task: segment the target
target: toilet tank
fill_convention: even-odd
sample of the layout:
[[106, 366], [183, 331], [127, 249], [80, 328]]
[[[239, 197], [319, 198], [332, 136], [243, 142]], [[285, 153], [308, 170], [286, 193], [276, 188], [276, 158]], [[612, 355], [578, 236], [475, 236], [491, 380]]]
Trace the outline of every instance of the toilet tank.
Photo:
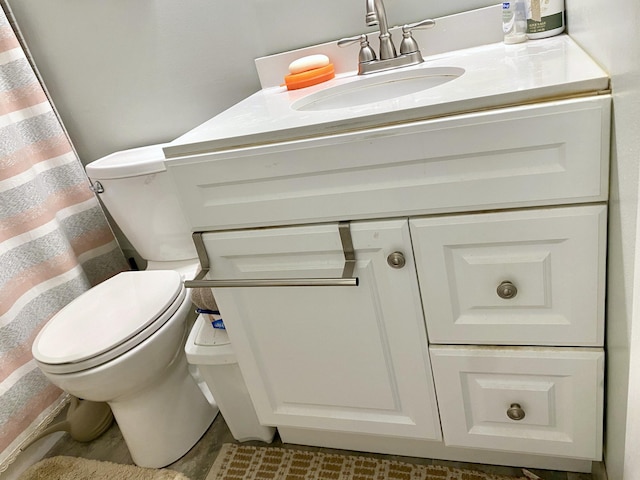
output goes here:
[[198, 258], [191, 236], [191, 231], [181, 209], [175, 187], [164, 165], [163, 144], [120, 151], [99, 159], [86, 165], [86, 173], [95, 186], [98, 181], [104, 190], [99, 196], [108, 211], [132, 245], [145, 260], [158, 262], [187, 260]]

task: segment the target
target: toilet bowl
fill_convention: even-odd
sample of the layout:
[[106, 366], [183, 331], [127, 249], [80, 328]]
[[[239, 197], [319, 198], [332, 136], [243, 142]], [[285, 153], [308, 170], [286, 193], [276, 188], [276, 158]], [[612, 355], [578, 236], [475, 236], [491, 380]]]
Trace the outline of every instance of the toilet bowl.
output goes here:
[[[78, 398], [109, 403], [134, 461], [137, 465], [156, 468], [168, 465], [186, 453], [204, 433], [214, 419], [217, 409], [210, 405], [188, 373], [188, 366], [183, 349], [191, 324], [187, 319], [192, 313], [193, 309], [178, 272], [157, 270], [144, 272], [123, 272], [81, 295], [51, 319], [35, 339], [32, 351], [38, 365], [51, 382]], [[165, 302], [155, 302], [160, 295], [165, 294]]]
[[[169, 180], [165, 177], [160, 145], [116, 153], [87, 166], [87, 172], [92, 180], [99, 178], [104, 185], [103, 202], [125, 234], [148, 263], [147, 270], [123, 272], [97, 285], [75, 299], [50, 319], [33, 341], [32, 352], [37, 365], [52, 383], [76, 397], [109, 404], [134, 461], [138, 466], [158, 468], [172, 463], [190, 450], [208, 428], [218, 413], [218, 408], [207, 400], [189, 373], [184, 347], [190, 329], [196, 316], [189, 291], [183, 285], [184, 278], [193, 278], [198, 266], [194, 248]], [[120, 218], [128, 210], [127, 218]]]

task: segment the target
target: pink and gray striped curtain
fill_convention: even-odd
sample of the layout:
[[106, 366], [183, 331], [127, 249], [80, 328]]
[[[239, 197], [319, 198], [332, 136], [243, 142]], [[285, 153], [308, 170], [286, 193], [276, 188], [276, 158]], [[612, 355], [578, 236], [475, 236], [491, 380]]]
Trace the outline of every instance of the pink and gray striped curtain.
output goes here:
[[65, 398], [60, 390], [50, 384], [36, 366], [31, 354], [31, 345], [37, 333], [56, 312], [90, 287], [127, 268], [123, 257], [94, 195], [90, 190], [88, 180], [4, 12], [0, 8], [0, 472], [11, 462], [22, 444], [37, 432], [52, 416]]

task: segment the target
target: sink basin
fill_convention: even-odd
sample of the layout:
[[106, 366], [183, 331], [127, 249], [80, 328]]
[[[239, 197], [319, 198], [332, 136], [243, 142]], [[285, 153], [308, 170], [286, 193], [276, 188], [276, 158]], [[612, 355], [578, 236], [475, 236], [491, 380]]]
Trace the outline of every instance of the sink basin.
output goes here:
[[432, 67], [390, 72], [368, 77], [359, 77], [355, 81], [330, 87], [306, 96], [294, 102], [291, 106], [294, 110], [303, 111], [318, 111], [345, 108], [369, 104], [417, 93], [444, 84], [461, 76], [466, 70], [456, 67]]

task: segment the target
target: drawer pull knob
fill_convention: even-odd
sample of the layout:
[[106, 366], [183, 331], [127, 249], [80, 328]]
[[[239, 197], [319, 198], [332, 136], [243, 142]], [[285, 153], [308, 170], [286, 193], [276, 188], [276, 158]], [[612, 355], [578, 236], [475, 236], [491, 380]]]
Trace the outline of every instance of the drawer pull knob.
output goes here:
[[525, 412], [518, 403], [513, 403], [507, 411], [507, 416], [511, 419], [517, 421], [522, 420], [525, 416]]
[[400, 269], [404, 267], [406, 263], [405, 257], [402, 252], [392, 252], [387, 258], [387, 262], [389, 266], [396, 269]]
[[500, 298], [507, 299], [512, 299], [517, 295], [518, 291], [516, 287], [512, 282], [508, 281], [503, 281], [497, 288], [497, 293]]

